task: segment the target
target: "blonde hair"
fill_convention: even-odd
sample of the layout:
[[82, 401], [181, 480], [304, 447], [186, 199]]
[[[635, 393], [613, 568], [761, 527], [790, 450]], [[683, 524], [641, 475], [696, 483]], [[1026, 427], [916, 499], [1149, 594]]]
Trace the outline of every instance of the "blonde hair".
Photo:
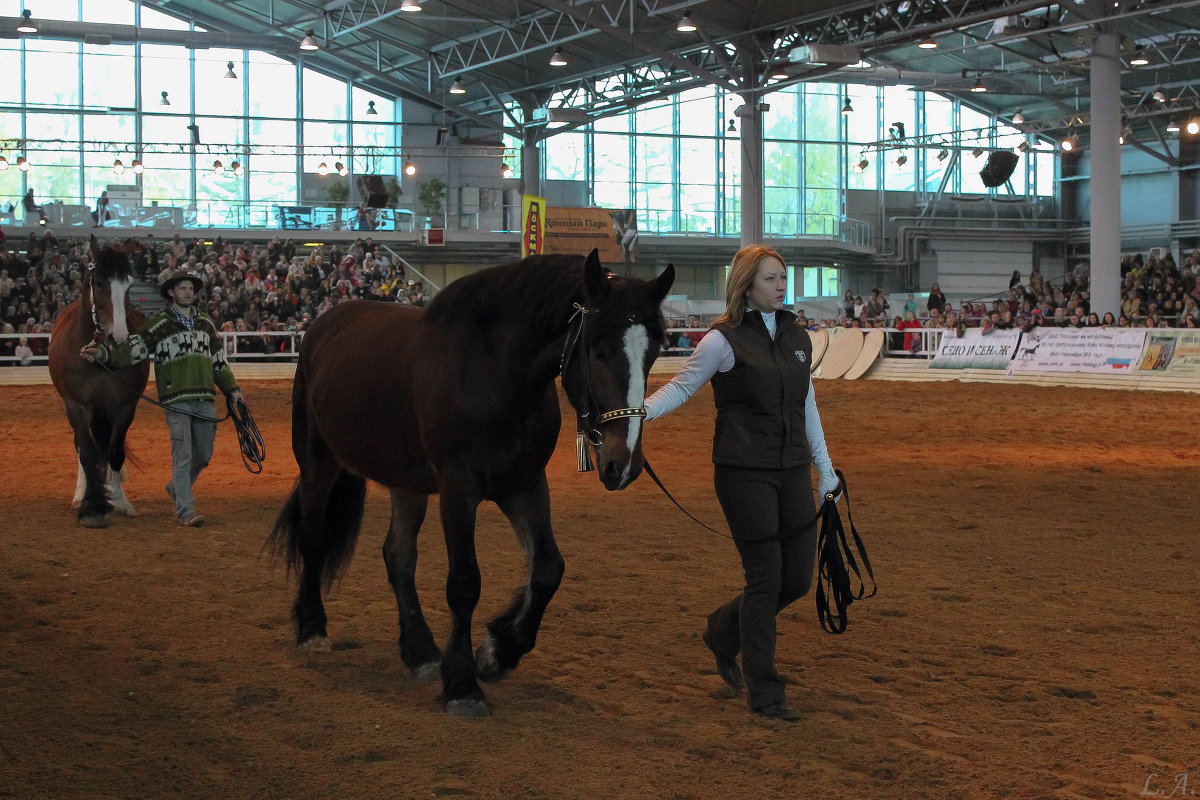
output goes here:
[[744, 247], [735, 254], [729, 269], [725, 294], [727, 306], [724, 314], [715, 321], [714, 325], [727, 323], [734, 327], [740, 326], [746, 305], [746, 295], [762, 261], [768, 258], [773, 258], [786, 267], [784, 260], [778, 252], [764, 245], [755, 244]]

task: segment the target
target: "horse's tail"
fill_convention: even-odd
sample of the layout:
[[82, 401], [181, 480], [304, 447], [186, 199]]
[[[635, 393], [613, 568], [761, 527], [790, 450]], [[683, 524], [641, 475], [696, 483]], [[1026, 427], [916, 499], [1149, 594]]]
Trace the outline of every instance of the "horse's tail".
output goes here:
[[306, 398], [304, 361], [302, 357], [294, 379], [292, 433], [293, 449], [301, 474], [277, 518], [267, 543], [274, 554], [285, 561], [289, 571], [319, 570], [321, 583], [328, 590], [350, 560], [362, 521], [366, 490], [366, 480], [340, 468], [308, 417]]

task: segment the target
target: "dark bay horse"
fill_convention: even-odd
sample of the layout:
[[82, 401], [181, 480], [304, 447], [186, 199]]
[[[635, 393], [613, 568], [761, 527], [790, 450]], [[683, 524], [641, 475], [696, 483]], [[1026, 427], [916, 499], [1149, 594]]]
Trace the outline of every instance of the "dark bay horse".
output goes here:
[[133, 419], [140, 393], [146, 388], [150, 366], [148, 361], [112, 372], [82, 359], [78, 351], [96, 337], [119, 345], [142, 326], [145, 317], [128, 301], [133, 280], [128, 253], [123, 245], [100, 249], [94, 235], [91, 239], [92, 263], [88, 269], [81, 297], [63, 309], [56, 318], [49, 348], [49, 369], [53, 385], [63, 399], [74, 436], [79, 466], [74, 502], [77, 506], [80, 525], [97, 528], [107, 525], [106, 515], [113, 509], [129, 517], [137, 514], [122, 490], [122, 470], [126, 458], [125, 437]]
[[[382, 554], [398, 605], [401, 658], [419, 679], [432, 680], [440, 668], [447, 713], [483, 717], [490, 713], [477, 679], [500, 680], [533, 647], [543, 615], [565, 568], [552, 531], [546, 467], [556, 443], [561, 423], [555, 379], [559, 374], [596, 457], [598, 476], [609, 490], [623, 489], [642, 471], [641, 432], [646, 378], [665, 334], [660, 305], [675, 278], [672, 265], [653, 281], [620, 278], [602, 268], [595, 251], [589, 256], [537, 256], [460, 278], [440, 293], [427, 309], [371, 302], [342, 303], [320, 317], [304, 337], [293, 389], [293, 449], [301, 474], [271, 533], [273, 545], [299, 576], [293, 614], [301, 648], [329, 650], [322, 596], [349, 561], [360, 526], [367, 478], [390, 489], [392, 512]], [[508, 608], [490, 623], [485, 641], [472, 655], [471, 620], [482, 589], [475, 547], [476, 508], [484, 500], [494, 501], [511, 523], [529, 561], [527, 579]], [[414, 584], [418, 533], [426, 512], [428, 495], [438, 493], [448, 559], [446, 594], [453, 626], [443, 656], [425, 620]]]

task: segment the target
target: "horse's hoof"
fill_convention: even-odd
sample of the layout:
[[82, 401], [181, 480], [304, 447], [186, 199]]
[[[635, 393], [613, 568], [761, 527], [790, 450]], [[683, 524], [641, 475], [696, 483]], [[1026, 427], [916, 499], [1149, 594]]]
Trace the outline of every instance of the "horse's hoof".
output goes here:
[[420, 683], [432, 683], [440, 678], [440, 661], [432, 661], [421, 665], [412, 670], [413, 677]]
[[486, 682], [496, 682], [504, 678], [512, 670], [502, 666], [497, 655], [495, 641], [489, 633], [476, 652], [476, 674], [479, 679]]
[[114, 507], [114, 511], [126, 517], [135, 517], [139, 514], [131, 504], [125, 504]]
[[456, 699], [447, 701], [445, 705], [445, 713], [449, 715], [467, 718], [485, 718], [491, 715], [485, 700], [469, 699]]
[[331, 642], [326, 636], [315, 636], [306, 640], [298, 645], [298, 649], [303, 652], [322, 653], [331, 652]]
[[87, 515], [79, 518], [79, 524], [84, 527], [97, 529], [107, 527], [107, 518], [103, 515]]

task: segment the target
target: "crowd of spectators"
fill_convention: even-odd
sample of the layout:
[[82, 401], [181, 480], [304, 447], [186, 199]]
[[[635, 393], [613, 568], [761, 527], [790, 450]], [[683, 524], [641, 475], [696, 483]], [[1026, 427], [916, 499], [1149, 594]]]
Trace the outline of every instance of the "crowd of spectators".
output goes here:
[[[361, 299], [394, 302], [423, 306], [427, 299], [422, 281], [407, 279], [403, 265], [392, 260], [370, 237], [357, 240], [343, 251], [339, 245], [320, 246], [300, 254], [293, 242], [275, 237], [266, 245], [234, 245], [218, 238], [210, 243], [200, 239], [186, 240], [177, 234], [171, 239], [157, 240], [151, 235], [122, 242], [128, 248], [135, 277], [155, 285], [177, 268], [191, 272], [204, 279], [200, 305], [222, 331], [245, 334], [234, 338], [238, 354], [290, 351], [293, 338], [274, 334], [303, 331], [321, 314], [338, 303]], [[20, 335], [50, 333], [57, 312], [81, 295], [90, 258], [88, 240], [73, 236], [60, 242], [48, 229], [45, 233], [31, 232], [26, 242], [10, 241], [0, 249], [0, 332]], [[0, 356], [17, 356], [17, 347], [28, 346], [33, 357], [46, 355], [47, 338], [29, 335], [27, 342], [0, 337]]]

